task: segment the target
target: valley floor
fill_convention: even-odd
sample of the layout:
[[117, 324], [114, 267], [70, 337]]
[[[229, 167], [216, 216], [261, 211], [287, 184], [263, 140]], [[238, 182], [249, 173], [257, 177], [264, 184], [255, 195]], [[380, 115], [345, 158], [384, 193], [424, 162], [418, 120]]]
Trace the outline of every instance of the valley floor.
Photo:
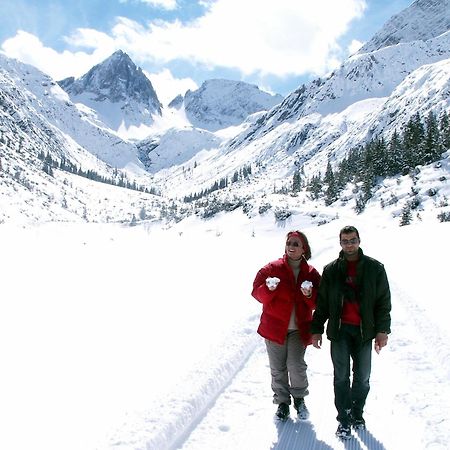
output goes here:
[[167, 230], [92, 224], [52, 224], [28, 227], [0, 226], [2, 294], [0, 298], [0, 399], [0, 448], [11, 450], [224, 450], [314, 449], [385, 450], [446, 450], [450, 441], [450, 347], [448, 288], [449, 223], [423, 223], [406, 227], [347, 217], [319, 226], [311, 225], [310, 218], [297, 216], [291, 226], [305, 231], [313, 248], [313, 264], [319, 270], [338, 254], [337, 230], [351, 222], [360, 229], [363, 251], [385, 263], [392, 291], [392, 330], [388, 346], [378, 355], [374, 353], [371, 388], [366, 408], [367, 430], [344, 443], [334, 437], [336, 426], [332, 387], [332, 369], [327, 340], [321, 350], [307, 348], [310, 391], [307, 401], [311, 419], [300, 423], [293, 415], [285, 424], [274, 421], [269, 367], [262, 338], [256, 333], [261, 305], [250, 296], [251, 284], [258, 269], [283, 253], [286, 228], [276, 226], [267, 217], [251, 222], [238, 213], [217, 220], [185, 223]]

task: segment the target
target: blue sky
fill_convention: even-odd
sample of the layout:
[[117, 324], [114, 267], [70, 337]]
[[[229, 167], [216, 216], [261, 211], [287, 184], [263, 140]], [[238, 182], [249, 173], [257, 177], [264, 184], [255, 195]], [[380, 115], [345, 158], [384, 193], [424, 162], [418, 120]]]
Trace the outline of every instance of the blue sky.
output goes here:
[[0, 0], [0, 53], [34, 65], [57, 80], [70, 76], [78, 77], [119, 49], [125, 51], [149, 76], [161, 101], [165, 104], [178, 94], [197, 87], [205, 80], [213, 78], [226, 78], [253, 83], [268, 91], [287, 95], [304, 82], [316, 77], [326, 75], [364, 42], [370, 39], [392, 15], [396, 14], [411, 4], [413, 0], [64, 0]]

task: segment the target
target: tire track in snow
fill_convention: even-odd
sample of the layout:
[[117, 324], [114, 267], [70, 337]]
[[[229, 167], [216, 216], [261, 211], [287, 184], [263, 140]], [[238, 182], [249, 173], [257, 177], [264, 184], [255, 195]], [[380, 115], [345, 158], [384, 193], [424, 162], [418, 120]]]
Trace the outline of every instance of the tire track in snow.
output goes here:
[[[334, 433], [337, 425], [333, 403], [332, 378], [329, 361], [329, 355], [312, 349], [308, 349], [310, 387], [311, 393], [307, 400], [308, 407], [310, 411], [310, 421], [298, 421], [291, 406], [291, 417], [285, 422], [274, 420], [275, 405], [271, 404], [272, 394], [270, 386], [270, 373], [265, 346], [262, 340], [245, 365], [232, 382], [220, 396], [202, 421], [178, 450], [291, 450], [295, 449], [310, 450], [391, 450], [402, 447], [392, 446], [388, 447], [373, 434], [373, 430], [355, 432], [352, 439], [344, 442], [335, 437]], [[406, 444], [406, 448], [417, 449]]]
[[[208, 360], [201, 363], [184, 378], [167, 397], [156, 403], [152, 411], [140, 411], [129, 415], [128, 419], [118, 431], [111, 437], [108, 449], [123, 450], [168, 450], [178, 448], [181, 444], [204, 417], [212, 405], [246, 363], [261, 339], [255, 332], [255, 323], [260, 317], [256, 315], [248, 318], [246, 322], [237, 324], [233, 331], [227, 336], [223, 346], [215, 354], [210, 354]], [[189, 386], [187, 390], [183, 389], [185, 385]]]

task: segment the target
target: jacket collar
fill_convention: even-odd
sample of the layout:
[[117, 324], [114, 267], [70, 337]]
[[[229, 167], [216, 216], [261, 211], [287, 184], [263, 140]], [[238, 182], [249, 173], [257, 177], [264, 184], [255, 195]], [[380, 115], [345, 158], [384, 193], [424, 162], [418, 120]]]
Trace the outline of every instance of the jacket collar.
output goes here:
[[[282, 259], [285, 265], [289, 267], [290, 267], [289, 263], [289, 259], [285, 252]], [[300, 268], [304, 267], [307, 263], [306, 259], [302, 256], [302, 258], [300, 260]]]
[[[339, 258], [338, 258], [340, 262], [344, 262], [347, 263], [347, 260], [345, 259], [343, 250], [342, 249], [339, 253]], [[364, 258], [364, 254], [361, 248], [359, 248], [358, 251], [358, 261], [362, 261]]]

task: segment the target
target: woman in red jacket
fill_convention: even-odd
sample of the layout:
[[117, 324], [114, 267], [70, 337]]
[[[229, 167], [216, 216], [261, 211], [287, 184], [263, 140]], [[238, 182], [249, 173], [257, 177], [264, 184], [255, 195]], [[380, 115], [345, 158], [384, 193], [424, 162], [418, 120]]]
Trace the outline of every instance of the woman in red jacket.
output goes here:
[[259, 270], [253, 284], [252, 296], [264, 305], [258, 332], [265, 340], [271, 372], [272, 381], [271, 386], [274, 393], [273, 402], [279, 405], [275, 415], [281, 420], [286, 420], [289, 415], [289, 408], [292, 396], [299, 419], [306, 419], [309, 415], [303, 398], [308, 394], [308, 380], [306, 372], [307, 367], [304, 358], [306, 348], [311, 342], [310, 326], [320, 280], [320, 275], [316, 269], [307, 262], [311, 257], [311, 250], [305, 234], [297, 230], [288, 232], [286, 237], [285, 252], [282, 258], [269, 263]]

